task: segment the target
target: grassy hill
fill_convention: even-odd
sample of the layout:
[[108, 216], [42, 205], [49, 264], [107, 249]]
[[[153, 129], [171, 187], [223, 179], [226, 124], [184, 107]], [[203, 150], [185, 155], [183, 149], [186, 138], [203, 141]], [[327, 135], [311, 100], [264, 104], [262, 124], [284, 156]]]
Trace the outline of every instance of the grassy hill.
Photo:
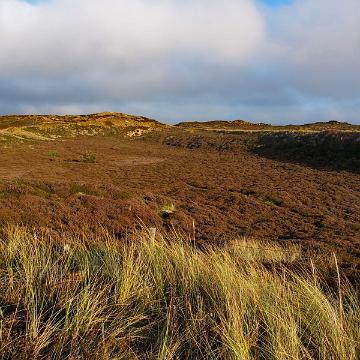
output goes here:
[[274, 125], [262, 123], [253, 123], [248, 121], [242, 120], [225, 121], [221, 120], [214, 120], [216, 121], [194, 122], [180, 122], [175, 126], [188, 129], [198, 129], [218, 131], [267, 131], [265, 132], [274, 131], [284, 131], [307, 132], [330, 131], [360, 131], [360, 125], [355, 125], [344, 122], [340, 122], [334, 120], [326, 122], [319, 122], [301, 125]]
[[54, 115], [14, 115], [0, 116], [0, 144], [14, 141], [39, 140], [54, 140], [62, 137], [91, 136], [115, 132], [121, 132], [125, 129], [134, 128], [141, 132], [167, 127], [156, 120], [150, 119], [145, 117], [112, 112], [105, 112], [96, 114], [84, 115], [66, 115], [62, 116]]

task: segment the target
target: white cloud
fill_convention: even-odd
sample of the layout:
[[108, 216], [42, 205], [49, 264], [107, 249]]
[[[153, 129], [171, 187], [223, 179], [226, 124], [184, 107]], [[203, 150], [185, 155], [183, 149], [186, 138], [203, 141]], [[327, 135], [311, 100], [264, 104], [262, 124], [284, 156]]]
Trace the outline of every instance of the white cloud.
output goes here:
[[277, 11], [272, 10], [269, 16], [271, 20], [271, 32], [270, 43], [272, 47], [272, 60], [284, 68], [284, 73], [287, 77], [287, 81], [292, 81], [301, 89], [319, 96], [329, 96], [348, 97], [356, 91], [360, 94], [360, 0], [295, 0], [293, 5], [284, 7]]
[[256, 0], [52, 0], [35, 5], [18, 0], [0, 0], [0, 112], [49, 112], [109, 110], [144, 113], [163, 120], [221, 118], [246, 118], [264, 122], [315, 121], [334, 117], [360, 123], [360, 102], [360, 0], [294, 0], [290, 6], [261, 8]]
[[58, 0], [34, 6], [24, 2], [13, 0], [2, 0], [0, 4], [0, 40], [1, 46], [0, 67], [2, 73], [39, 70], [52, 72], [73, 70], [84, 71], [106, 67], [120, 71], [126, 71], [128, 67], [145, 66], [148, 62], [161, 61], [168, 61], [179, 56], [203, 58], [214, 61], [243, 63], [263, 39], [264, 31], [264, 21], [251, 0], [194, 0], [190, 1], [158, 0]]

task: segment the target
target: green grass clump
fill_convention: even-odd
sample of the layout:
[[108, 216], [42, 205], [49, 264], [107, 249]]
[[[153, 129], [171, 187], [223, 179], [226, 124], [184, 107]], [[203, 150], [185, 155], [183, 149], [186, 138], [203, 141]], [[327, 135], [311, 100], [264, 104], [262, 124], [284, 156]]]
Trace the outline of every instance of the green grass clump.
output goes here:
[[131, 242], [120, 242], [107, 233], [100, 238], [90, 238], [83, 235], [69, 237], [65, 235], [56, 240], [45, 234], [35, 234], [24, 228], [10, 228], [3, 232], [0, 243], [0, 358], [25, 359], [333, 359], [355, 360], [359, 357], [360, 321], [359, 300], [354, 290], [347, 286], [336, 292], [320, 287], [319, 282], [314, 276], [292, 272], [279, 264], [285, 262], [289, 263], [302, 255], [296, 247], [286, 249], [276, 246], [241, 241], [230, 244], [224, 249], [200, 251], [193, 248], [190, 243], [178, 236], [170, 241], [158, 234], [154, 240], [146, 230], [135, 235]]
[[82, 155], [82, 161], [86, 163], [95, 163], [96, 161], [96, 154], [90, 151], [86, 152], [86, 153]]
[[52, 150], [48, 152], [48, 156], [51, 161], [55, 161], [56, 159], [60, 157], [60, 156], [59, 152], [55, 151], [56, 150]]

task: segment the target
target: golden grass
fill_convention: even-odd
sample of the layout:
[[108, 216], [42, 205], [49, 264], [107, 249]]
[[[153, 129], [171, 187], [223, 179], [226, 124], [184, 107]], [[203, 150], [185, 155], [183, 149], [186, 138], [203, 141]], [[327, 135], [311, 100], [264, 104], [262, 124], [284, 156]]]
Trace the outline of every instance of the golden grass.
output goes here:
[[8, 144], [13, 142], [44, 141], [55, 140], [59, 138], [66, 137], [91, 136], [121, 133], [130, 127], [133, 133], [139, 136], [156, 129], [158, 130], [169, 127], [154, 120], [140, 116], [111, 112], [102, 113], [85, 115], [66, 115], [62, 116], [52, 115], [18, 115], [0, 116], [0, 143]]
[[302, 256], [300, 250], [295, 247], [284, 249], [278, 246], [241, 241], [232, 243], [222, 250], [210, 249], [201, 252], [193, 248], [190, 242], [174, 234], [169, 241], [158, 234], [155, 239], [146, 230], [139, 232], [131, 242], [121, 243], [105, 232], [100, 240], [81, 236], [63, 237], [60, 241], [18, 227], [6, 229], [0, 241], [0, 358], [7, 359], [328, 359], [358, 360], [360, 353], [360, 319], [358, 294], [347, 285], [342, 284], [341, 292], [322, 287], [317, 277], [288, 270], [280, 263], [290, 263]]

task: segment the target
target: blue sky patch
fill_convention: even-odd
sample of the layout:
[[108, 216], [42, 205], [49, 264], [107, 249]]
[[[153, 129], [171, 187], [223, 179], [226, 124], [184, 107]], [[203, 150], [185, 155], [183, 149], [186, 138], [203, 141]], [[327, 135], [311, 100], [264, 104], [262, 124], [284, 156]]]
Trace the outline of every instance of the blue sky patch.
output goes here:
[[292, 0], [257, 0], [260, 2], [265, 4], [269, 6], [278, 6], [291, 4], [294, 1]]

